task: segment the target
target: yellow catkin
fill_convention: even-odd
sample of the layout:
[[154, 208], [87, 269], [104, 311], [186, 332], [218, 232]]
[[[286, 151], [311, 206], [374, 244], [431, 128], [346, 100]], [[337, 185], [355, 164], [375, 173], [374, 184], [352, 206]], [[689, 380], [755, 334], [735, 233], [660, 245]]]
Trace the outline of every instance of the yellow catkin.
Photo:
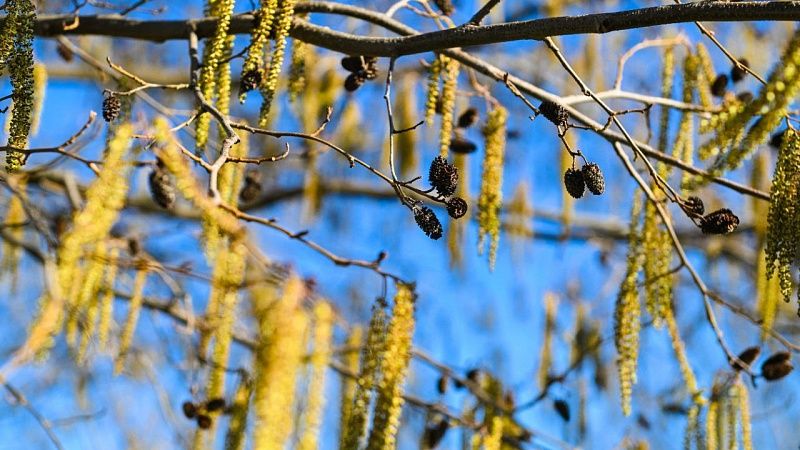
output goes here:
[[670, 266], [672, 258], [672, 244], [669, 234], [660, 224], [660, 220], [655, 205], [649, 201], [645, 206], [645, 215], [642, 233], [642, 241], [644, 249], [645, 302], [648, 311], [653, 318], [655, 327], [661, 327], [666, 312], [670, 307], [672, 292], [673, 277]]
[[411, 286], [399, 282], [396, 286], [397, 291], [395, 295], [391, 319], [386, 332], [385, 348], [381, 358], [381, 378], [377, 386], [377, 396], [375, 404], [372, 427], [368, 441], [367, 450], [385, 450], [396, 449], [396, 436], [400, 426], [400, 418], [404, 401], [402, 396], [407, 372], [411, 357], [411, 348], [415, 322], [414, 316], [415, 302], [415, 294]]
[[330, 304], [324, 301], [318, 301], [314, 306], [312, 311], [314, 322], [311, 363], [312, 372], [310, 377], [304, 413], [304, 426], [298, 449], [303, 450], [317, 450], [319, 442], [319, 434], [322, 421], [323, 408], [325, 403], [325, 374], [331, 358], [332, 348], [331, 344], [333, 330], [334, 312]]
[[[688, 164], [692, 164], [693, 160], [694, 146], [694, 115], [688, 111], [683, 111], [677, 133], [671, 153], [675, 157]], [[691, 53], [687, 53], [683, 63], [683, 80], [682, 101], [686, 103], [692, 103], [694, 100], [694, 94], [697, 89], [699, 68], [699, 61], [697, 57]], [[682, 177], [682, 187], [687, 186], [691, 179], [691, 175], [685, 172]]]
[[714, 80], [715, 80], [716, 74], [711, 58], [706, 47], [703, 43], [698, 43], [696, 46], [696, 56], [698, 59], [700, 71], [698, 73], [698, 82], [697, 86], [700, 103], [705, 108], [710, 108], [713, 106], [711, 90], [710, 87]]
[[540, 389], [544, 389], [548, 382], [550, 376], [552, 361], [552, 342], [555, 331], [555, 323], [558, 300], [554, 293], [548, 292], [544, 296], [545, 310], [545, 314], [544, 335], [540, 352], [539, 365], [537, 373], [537, 378]]
[[674, 352], [678, 361], [685, 388], [687, 392], [693, 395], [698, 393], [698, 386], [695, 374], [691, 367], [688, 357], [686, 353], [685, 345], [680, 335], [680, 333], [674, 313], [673, 308], [670, 307], [665, 310], [664, 320], [666, 324]]
[[118, 269], [118, 263], [120, 255], [120, 250], [117, 246], [110, 250], [108, 263], [102, 291], [102, 297], [100, 301], [99, 314], [97, 329], [98, 346], [102, 351], [107, 348], [109, 334], [113, 317], [113, 307], [115, 296], [114, 288]]
[[[450, 222], [447, 232], [447, 244], [449, 263], [451, 268], [463, 268], [463, 248], [466, 223], [462, 220], [456, 220]], [[453, 162], [459, 173], [459, 181], [455, 195], [469, 201], [469, 168], [467, 156], [463, 154], [455, 154]]]
[[[84, 264], [85, 270], [81, 278], [80, 285], [76, 284], [76, 293], [68, 315], [68, 320], [66, 326], [66, 337], [67, 341], [70, 345], [74, 345], [78, 336], [78, 321], [85, 322], [86, 319], [84, 315], [87, 311], [90, 301], [95, 298], [100, 286], [105, 264], [105, 256], [106, 248], [104, 242], [99, 242], [94, 248], [89, 250], [87, 254], [88, 261]], [[84, 332], [87, 329], [84, 322]]]
[[[219, 65], [225, 58], [226, 49], [229, 48], [230, 40], [228, 34], [235, 1], [231, 0], [207, 0], [207, 12], [219, 20], [214, 34], [206, 44], [204, 51], [203, 61], [198, 80], [199, 87], [206, 101], [213, 102], [217, 89], [217, 81]], [[208, 141], [211, 115], [203, 112], [197, 119], [196, 128], [196, 144], [198, 149], [204, 149]]]
[[447, 57], [436, 55], [436, 57], [428, 69], [427, 90], [425, 106], [425, 120], [428, 126], [433, 125], [433, 121], [436, 111], [436, 107], [439, 100], [440, 92], [440, 78], [443, 65], [442, 60]]
[[[684, 450], [692, 450], [692, 442], [697, 443], [697, 441], [702, 434], [700, 431], [699, 416], [701, 407], [698, 403], [693, 403], [688, 410], [686, 426], [684, 433], [683, 446]], [[701, 441], [697, 447], [698, 450], [704, 447]]]
[[485, 139], [485, 153], [483, 162], [480, 195], [478, 202], [479, 250], [484, 248], [486, 236], [490, 239], [489, 248], [489, 266], [493, 269], [496, 257], [499, 239], [500, 225], [500, 211], [502, 204], [502, 189], [505, 153], [505, 144], [507, 112], [505, 108], [498, 106], [489, 113], [483, 132]]
[[[16, 183], [16, 188], [20, 195], [13, 195], [8, 203], [8, 207], [6, 213], [3, 223], [4, 232], [17, 241], [21, 241], [24, 237], [26, 216], [21, 196], [25, 196], [25, 186], [23, 182]], [[4, 239], [2, 245], [2, 261], [0, 261], [0, 273], [7, 274], [11, 282], [11, 292], [16, 294], [18, 282], [18, 272], [22, 254], [21, 248], [8, 242]]]
[[272, 53], [270, 62], [265, 81], [261, 89], [263, 101], [259, 115], [259, 126], [265, 127], [268, 123], [268, 118], [273, 101], [277, 90], [279, 77], [283, 63], [287, 37], [292, 21], [294, 12], [295, 0], [280, 0], [277, 13], [274, 20], [275, 47]]
[[[87, 276], [83, 284], [78, 301], [75, 307], [77, 314], [74, 316], [82, 318], [82, 326], [79, 345], [76, 359], [80, 364], [85, 362], [89, 344], [95, 333], [99, 311], [99, 293], [102, 287], [104, 273], [108, 264], [107, 254], [108, 250], [107, 243], [101, 241], [97, 245], [89, 268], [87, 272]], [[66, 334], [69, 342], [69, 328]]]
[[119, 374], [123, 370], [125, 361], [130, 348], [135, 330], [142, 307], [144, 296], [143, 292], [145, 285], [148, 272], [146, 269], [137, 269], [128, 310], [128, 314], [119, 339], [119, 347], [118, 354], [115, 360], [114, 369], [114, 374]]
[[[342, 376], [340, 379], [340, 393], [339, 442], [341, 448], [347, 428], [352, 416], [353, 404], [357, 385], [356, 380], [348, 376]], [[358, 373], [359, 367], [359, 350], [363, 343], [363, 328], [360, 326], [354, 326], [348, 335], [345, 346], [346, 352], [343, 356], [342, 362], [347, 369], [352, 373]]]
[[109, 234], [124, 204], [128, 188], [128, 175], [131, 165], [127, 155], [132, 135], [132, 128], [128, 123], [118, 127], [109, 142], [98, 177], [86, 191], [84, 207], [73, 215], [71, 228], [62, 236], [57, 255], [58, 264], [56, 293], [43, 301], [24, 347], [35, 354], [52, 343], [52, 335], [62, 323], [63, 311], [71, 306], [64, 304], [67, 299], [60, 298], [62, 294], [76, 292], [78, 269], [84, 246], [105, 239]]
[[738, 420], [738, 390], [734, 387], [728, 390], [725, 400], [726, 420], [725, 429], [726, 427], [727, 450], [738, 450], [737, 428]]
[[768, 277], [767, 270], [766, 254], [763, 250], [759, 253], [756, 272], [757, 308], [758, 313], [761, 318], [761, 339], [764, 340], [769, 337], [769, 334], [773, 327], [778, 310], [779, 300], [781, 296], [780, 289], [780, 285], [777, 277]]
[[247, 376], [241, 376], [239, 383], [230, 406], [230, 420], [228, 429], [225, 440], [225, 450], [244, 450], [246, 441], [247, 420], [250, 407], [250, 400], [252, 388], [251, 382]]
[[349, 421], [347, 426], [342, 431], [343, 435], [340, 442], [340, 450], [346, 450], [358, 448], [365, 433], [369, 414], [369, 406], [372, 398], [375, 384], [381, 373], [380, 359], [383, 354], [386, 343], [387, 324], [388, 320], [386, 310], [386, 305], [384, 299], [378, 299], [373, 306], [365, 344], [362, 349], [360, 368]]
[[308, 53], [308, 44], [302, 41], [295, 39], [292, 45], [292, 50], [290, 60], [290, 64], [288, 86], [289, 102], [295, 102], [302, 94], [306, 87], [306, 64]]
[[636, 375], [639, 345], [640, 318], [641, 314], [637, 282], [643, 259], [641, 248], [642, 241], [641, 232], [638, 226], [642, 209], [642, 194], [638, 193], [635, 197], [632, 205], [626, 275], [620, 289], [615, 306], [614, 319], [615, 343], [619, 357], [617, 362], [620, 386], [621, 405], [624, 415], [629, 415], [631, 411], [631, 404], [632, 388], [636, 381]]
[[483, 445], [483, 450], [500, 450], [502, 445], [503, 427], [504, 422], [502, 416], [494, 416], [492, 419], [491, 426], [488, 434], [484, 440]]
[[442, 57], [445, 58], [442, 73], [443, 83], [441, 95], [441, 114], [442, 118], [439, 138], [440, 150], [439, 152], [440, 156], [447, 158], [453, 131], [454, 111], [460, 67], [458, 61], [450, 58]]
[[[675, 68], [675, 60], [674, 47], [671, 46], [664, 49], [662, 61], [662, 71], [661, 76], [662, 80], [661, 91], [662, 98], [672, 98], [673, 87]], [[669, 137], [670, 119], [670, 108], [663, 105], [660, 109], [658, 143], [658, 149], [662, 152], [666, 152], [666, 149]]]
[[17, 24], [17, 16], [12, 12], [13, 10], [9, 8], [3, 22], [0, 25], [0, 72], [4, 72], [12, 53], [14, 46], [14, 39], [16, 34]]
[[[31, 0], [8, 0], [5, 5], [6, 12], [13, 22], [15, 31], [12, 49], [9, 56], [8, 67], [12, 89], [12, 96], [13, 104], [8, 142], [7, 146], [18, 149], [26, 149], [32, 124], [32, 112], [34, 103], [33, 44], [34, 25], [36, 18], [35, 6]], [[13, 172], [19, 170], [25, 161], [25, 153], [9, 150], [6, 155], [6, 171]]]
[[33, 70], [33, 84], [34, 100], [32, 112], [31, 135], [36, 135], [39, 130], [40, 120], [42, 112], [44, 101], [46, 95], [47, 77], [47, 72], [45, 64], [35, 64]]
[[[269, 42], [269, 38], [273, 25], [274, 17], [278, 7], [278, 0], [260, 0], [259, 7], [257, 14], [257, 25], [253, 29], [251, 36], [251, 40], [242, 70], [242, 75], [255, 71], [263, 73], [264, 57], [265, 49]], [[240, 102], [244, 102], [246, 96], [246, 92], [240, 92], [239, 97]]]
[[303, 281], [298, 276], [292, 276], [286, 281], [281, 298], [269, 310], [263, 304], [257, 307], [257, 317], [259, 324], [259, 343], [256, 353], [256, 371], [254, 389], [253, 409], [255, 414], [253, 450], [282, 450], [293, 428], [293, 415], [289, 413], [294, 403], [297, 379], [305, 348], [303, 339], [308, 325], [308, 318], [302, 309], [302, 301], [306, 294]]
[[740, 378], [734, 387], [737, 389], [738, 409], [740, 417], [741, 436], [742, 446], [743, 450], [753, 450], [752, 437], [752, 427], [750, 413], [749, 393], [748, 393], [747, 388]]
[[713, 397], [707, 410], [706, 419], [705, 435], [706, 439], [705, 446], [706, 450], [719, 450], [718, 431], [718, 424], [720, 420], [719, 416], [720, 404], [719, 400]]

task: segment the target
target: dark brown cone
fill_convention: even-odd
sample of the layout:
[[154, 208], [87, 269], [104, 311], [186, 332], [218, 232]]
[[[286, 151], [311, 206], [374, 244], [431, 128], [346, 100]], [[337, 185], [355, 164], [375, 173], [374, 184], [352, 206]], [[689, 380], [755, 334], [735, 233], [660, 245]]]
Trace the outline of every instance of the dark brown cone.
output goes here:
[[750, 367], [755, 359], [759, 356], [760, 352], [760, 347], [754, 346], [746, 349], [740, 353], [737, 357], [746, 366], [742, 366], [739, 362], [735, 361], [729, 361], [733, 369], [738, 371], [743, 370]]
[[423, 439], [425, 446], [424, 448], [432, 450], [438, 446], [449, 428], [449, 421], [445, 418], [439, 418], [439, 420], [433, 423], [427, 425], [424, 432]]
[[172, 208], [176, 200], [176, 189], [173, 183], [172, 179], [167, 171], [157, 165], [150, 174], [148, 179], [150, 192], [152, 198], [157, 204], [163, 208], [168, 209]]
[[68, 63], [73, 61], [74, 57], [74, 52], [70, 48], [63, 44], [59, 43], [56, 49], [58, 54], [64, 61]]
[[457, 126], [460, 128], [467, 128], [473, 125], [477, 122], [478, 118], [478, 112], [476, 108], [468, 108], [458, 117]]
[[772, 135], [769, 141], [769, 145], [773, 147], [773, 148], [780, 149], [782, 145], [783, 141], [784, 133], [785, 135], [786, 130], [782, 130], [782, 131], [777, 132]]
[[711, 85], [711, 92], [713, 96], [720, 97], [724, 97], [727, 88], [728, 82], [728, 76], [725, 74], [719, 74], [716, 78]]
[[211, 412], [223, 409], [225, 406], [225, 400], [222, 398], [217, 398], [209, 400], [206, 404], [206, 410]]
[[[731, 70], [730, 75], [731, 80], [735, 83], [742, 81], [746, 77], [748, 73], [744, 70], [740, 69], [737, 65], [733, 65]], [[740, 58], [739, 63], [749, 68], [749, 62], [744, 58]]]
[[451, 16], [455, 10], [452, 0], [434, 0], [435, 4], [440, 11], [447, 16]]
[[688, 211], [696, 215], [701, 216], [704, 214], [705, 210], [703, 200], [696, 196], [690, 196], [685, 200], [684, 205], [687, 210]]
[[443, 230], [440, 221], [432, 210], [426, 206], [417, 206], [413, 208], [414, 217], [417, 224], [428, 237], [434, 240], [441, 239]]
[[186, 418], [191, 419], [195, 418], [197, 411], [195, 404], [189, 401], [187, 401], [182, 404], [182, 411]]
[[723, 208], [708, 214], [700, 220], [700, 225], [701, 229], [704, 234], [720, 234], [724, 235], [732, 233], [739, 226], [739, 218], [730, 210], [726, 208]]
[[600, 195], [604, 192], [605, 184], [603, 174], [598, 165], [594, 163], [590, 163], [583, 166], [581, 171], [582, 171], [583, 178], [586, 186], [591, 193], [595, 195]]
[[244, 203], [249, 203], [257, 199], [260, 194], [262, 190], [262, 185], [257, 181], [253, 180], [245, 179], [245, 183], [240, 191], [239, 196], [240, 201]]
[[459, 197], [451, 197], [447, 202], [447, 210], [450, 217], [454, 219], [458, 219], [464, 216], [468, 210], [468, 206], [467, 202], [463, 199]]
[[438, 378], [437, 383], [437, 392], [440, 394], [445, 394], [447, 390], [448, 385], [449, 377], [445, 375], [443, 375]]
[[442, 156], [437, 156], [431, 163], [429, 171], [429, 181], [439, 194], [445, 197], [452, 196], [457, 187], [458, 175], [458, 170], [455, 166], [451, 164]]
[[564, 183], [567, 191], [572, 197], [577, 199], [583, 196], [585, 188], [585, 183], [582, 171], [572, 168], [568, 168], [564, 175]]
[[342, 67], [346, 70], [353, 73], [361, 71], [366, 68], [366, 63], [363, 57], [358, 55], [349, 56], [342, 58], [341, 63]]
[[240, 80], [239, 93], [242, 94], [249, 92], [258, 88], [261, 83], [262, 79], [262, 75], [260, 70], [254, 69], [243, 73]]
[[780, 352], [772, 355], [762, 364], [761, 369], [762, 376], [769, 381], [774, 381], [782, 378], [789, 374], [793, 370], [793, 366], [791, 362], [791, 354], [788, 352]]
[[450, 143], [449, 149], [456, 153], [465, 154], [469, 154], [475, 152], [478, 146], [473, 142], [467, 139], [460, 136], [454, 136]]
[[199, 428], [204, 429], [208, 429], [210, 428], [212, 424], [212, 420], [210, 416], [203, 414], [201, 414], [196, 417], [197, 424]]
[[113, 94], [110, 94], [105, 97], [103, 101], [102, 108], [102, 114], [105, 121], [108, 122], [114, 121], [119, 115], [121, 107], [121, 103], [119, 97]]
[[558, 126], [566, 126], [569, 118], [569, 114], [565, 108], [559, 104], [549, 101], [543, 101], [539, 107], [539, 113], [552, 123]]
[[345, 89], [349, 92], [353, 92], [363, 85], [366, 80], [365, 78], [359, 74], [353, 73], [346, 78], [344, 85]]
[[569, 421], [571, 416], [570, 409], [568, 404], [565, 400], [561, 399], [556, 399], [553, 403], [553, 407], [562, 419], [567, 422]]

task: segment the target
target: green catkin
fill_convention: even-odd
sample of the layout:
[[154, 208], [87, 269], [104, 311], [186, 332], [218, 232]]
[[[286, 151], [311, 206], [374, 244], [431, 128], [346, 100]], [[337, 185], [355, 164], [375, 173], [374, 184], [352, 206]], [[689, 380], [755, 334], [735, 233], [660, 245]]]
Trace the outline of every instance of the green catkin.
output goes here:
[[16, 35], [17, 24], [18, 20], [17, 16], [11, 8], [7, 8], [7, 14], [0, 28], [0, 72], [4, 72], [9, 61], [14, 47], [14, 39]]
[[119, 349], [114, 365], [114, 373], [117, 374], [121, 373], [124, 367], [125, 360], [129, 351], [142, 306], [143, 302], [143, 292], [148, 272], [145, 268], [141, 268], [136, 271], [133, 288], [129, 305], [127, 318], [122, 330], [119, 341]]
[[729, 389], [725, 399], [726, 428], [727, 434], [727, 450], [737, 450], [738, 448], [737, 432], [738, 414], [738, 397], [737, 399], [738, 390], [734, 387]]
[[454, 110], [457, 90], [458, 78], [460, 67], [459, 62], [451, 58], [445, 58], [442, 73], [443, 83], [441, 95], [441, 115], [442, 117], [439, 140], [440, 148], [439, 155], [443, 157], [447, 158], [449, 152], [449, 148], [453, 132]]
[[796, 219], [800, 211], [800, 137], [795, 130], [789, 129], [784, 134], [775, 169], [770, 194], [770, 202], [766, 246], [767, 279], [771, 279], [777, 270], [780, 287], [784, 300], [788, 301], [792, 293], [792, 284], [791, 265], [797, 257], [800, 251], [800, 223]]
[[707, 49], [704, 44], [698, 43], [696, 46], [696, 55], [699, 62], [698, 83], [697, 85], [699, 98], [701, 105], [705, 108], [711, 108], [713, 105], [712, 96], [710, 88], [711, 83], [715, 80], [716, 74], [712, 61]]
[[381, 356], [381, 378], [377, 386], [377, 396], [375, 405], [372, 429], [368, 441], [367, 450], [391, 450], [396, 448], [396, 436], [400, 427], [400, 418], [404, 401], [403, 397], [404, 385], [411, 357], [411, 348], [415, 322], [414, 317], [415, 301], [416, 297], [411, 286], [401, 283], [397, 283], [392, 316], [387, 329], [384, 351]]
[[[694, 115], [688, 111], [684, 111], [681, 116], [678, 132], [671, 152], [673, 157], [677, 158], [688, 164], [692, 164], [693, 160], [694, 146]], [[683, 63], [683, 78], [682, 101], [685, 103], [693, 103], [694, 99], [694, 94], [697, 89], [699, 72], [699, 59], [691, 53], [687, 53]], [[689, 185], [692, 175], [684, 171], [681, 182], [682, 189], [686, 189]]]
[[662, 326], [666, 310], [670, 308], [673, 278], [670, 266], [672, 258], [672, 243], [668, 232], [661, 226], [656, 207], [651, 201], [645, 205], [645, 214], [642, 232], [642, 243], [646, 257], [644, 261], [645, 299], [646, 307], [654, 322], [654, 326], [658, 328]]
[[483, 450], [500, 450], [502, 445], [503, 429], [504, 422], [502, 416], [493, 416], [488, 435], [485, 438], [483, 442]]
[[691, 367], [686, 351], [685, 345], [681, 337], [675, 316], [673, 308], [669, 307], [665, 312], [664, 320], [666, 324], [672, 346], [679, 364], [681, 374], [684, 382], [684, 386], [687, 392], [693, 396], [699, 394], [698, 386], [695, 374]]
[[765, 250], [759, 251], [756, 274], [757, 308], [758, 313], [761, 318], [761, 341], [766, 340], [774, 325], [778, 310], [778, 304], [781, 297], [781, 289], [778, 277], [769, 277], [767, 273], [767, 259]]
[[[217, 26], [213, 37], [205, 44], [203, 62], [198, 81], [200, 90], [207, 102], [213, 102], [217, 91], [217, 77], [220, 63], [224, 61], [226, 50], [230, 43], [228, 32], [234, 7], [235, 0], [208, 0], [206, 7], [209, 14], [218, 19]], [[198, 149], [204, 149], [208, 141], [211, 118], [211, 114], [203, 113], [197, 118], [196, 131], [196, 144]]]
[[718, 430], [717, 428], [720, 421], [719, 412], [720, 414], [720, 401], [716, 398], [712, 398], [707, 411], [706, 417], [705, 438], [706, 436], [705, 447], [706, 450], [719, 450]]
[[[99, 294], [102, 287], [103, 279], [108, 263], [107, 257], [108, 249], [106, 242], [99, 242], [96, 247], [90, 267], [87, 273], [87, 277], [83, 284], [79, 299], [76, 308], [78, 313], [76, 317], [83, 317], [83, 324], [76, 360], [80, 364], [85, 363], [89, 344], [95, 333], [99, 311]], [[83, 309], [83, 314], [79, 316]]]
[[[15, 187], [20, 195], [13, 195], [8, 203], [6, 216], [3, 222], [3, 227], [7, 227], [7, 233], [18, 241], [22, 241], [26, 229], [22, 226], [25, 222], [27, 218], [23, 204], [22, 196], [25, 196], [25, 183], [20, 180]], [[0, 261], [0, 274], [6, 275], [7, 274], [11, 281], [11, 293], [17, 293], [19, 266], [21, 260], [22, 252], [21, 248], [4, 239], [2, 245], [2, 261]]]
[[288, 86], [289, 102], [295, 102], [299, 96], [303, 93], [306, 87], [306, 64], [308, 52], [308, 44], [302, 41], [296, 39], [293, 40], [290, 64]]
[[[692, 442], [697, 442], [701, 434], [700, 429], [699, 417], [701, 406], [694, 402], [689, 408], [687, 415], [687, 424], [684, 433], [683, 446], [684, 450], [692, 450]], [[701, 450], [703, 445], [696, 445], [697, 450]]]
[[[252, 31], [250, 43], [242, 70], [242, 75], [254, 71], [263, 72], [265, 49], [268, 45], [273, 25], [274, 17], [278, 7], [278, 0], [261, 0], [259, 6], [257, 13], [257, 25]], [[243, 103], [246, 97], [246, 92], [240, 92], [239, 97], [239, 101]]]
[[490, 270], [494, 267], [499, 240], [500, 224], [500, 210], [502, 206], [502, 188], [505, 152], [505, 144], [507, 112], [505, 108], [498, 106], [489, 113], [486, 124], [482, 130], [485, 138], [485, 152], [482, 170], [481, 187], [478, 203], [479, 251], [483, 250], [487, 235], [490, 239], [489, 260]]
[[300, 450], [314, 450], [318, 448], [320, 431], [324, 404], [325, 378], [327, 367], [331, 359], [332, 351], [331, 341], [333, 332], [334, 311], [329, 303], [319, 300], [314, 306], [312, 311], [314, 322], [311, 363], [312, 372], [310, 378], [304, 413], [304, 429], [298, 448]]
[[549, 292], [545, 294], [544, 302], [545, 304], [545, 315], [544, 336], [539, 359], [539, 367], [537, 373], [537, 378], [540, 389], [545, 389], [548, 384], [550, 377], [553, 359], [552, 342], [555, 331], [555, 323], [558, 300], [556, 296]]
[[[12, 49], [9, 56], [8, 67], [12, 89], [12, 96], [13, 104], [8, 142], [8, 146], [17, 149], [26, 149], [32, 124], [32, 112], [34, 104], [33, 47], [34, 24], [36, 17], [35, 8], [31, 0], [8, 0], [5, 6], [9, 16], [13, 16], [12, 20], [15, 30]], [[25, 153], [9, 150], [6, 155], [6, 169], [10, 172], [15, 172], [21, 168], [25, 160]]]
[[642, 237], [639, 222], [642, 211], [642, 193], [637, 193], [634, 198], [631, 211], [631, 222], [628, 240], [629, 247], [628, 252], [626, 274], [616, 301], [614, 316], [615, 343], [618, 355], [617, 363], [619, 376], [621, 403], [623, 412], [626, 416], [630, 415], [632, 388], [636, 381], [636, 375], [639, 346], [640, 317], [641, 313], [637, 282], [639, 273], [642, 267], [644, 256], [642, 252]]
[[100, 301], [97, 331], [98, 341], [98, 348], [102, 350], [107, 350], [109, 334], [113, 317], [113, 305], [115, 297], [114, 289], [116, 278], [118, 271], [118, 263], [120, 255], [120, 250], [117, 246], [110, 250], [107, 270], [102, 291], [102, 297]]
[[275, 19], [274, 31], [275, 35], [275, 47], [272, 54], [265, 81], [261, 89], [263, 101], [259, 115], [259, 126], [263, 127], [267, 125], [269, 120], [268, 116], [277, 90], [279, 77], [283, 63], [287, 37], [292, 21], [294, 12], [295, 0], [280, 0], [278, 9]]
[[[90, 301], [97, 296], [104, 269], [105, 261], [104, 262], [106, 248], [104, 242], [99, 242], [92, 251], [90, 250], [87, 255], [89, 260], [85, 265], [86, 269], [78, 286], [77, 293], [69, 312], [69, 317], [66, 326], [66, 339], [69, 344], [74, 346], [78, 336], [78, 323], [87, 321], [84, 314], [86, 314]], [[85, 325], [83, 331], [88, 329]], [[80, 357], [76, 359], [80, 361]]]
[[752, 427], [750, 413], [749, 393], [748, 393], [747, 388], [740, 378], [738, 379], [734, 389], [737, 389], [738, 409], [740, 418], [741, 438], [743, 450], [753, 450], [752, 437]]
[[[342, 445], [352, 416], [354, 399], [356, 390], [356, 382], [352, 377], [342, 376], [340, 379], [340, 395], [339, 440], [340, 448], [344, 448]], [[345, 346], [346, 352], [342, 359], [345, 366], [351, 373], [358, 373], [359, 367], [359, 350], [363, 344], [363, 330], [361, 326], [354, 326], [348, 335]]]
[[48, 80], [46, 66], [43, 64], [35, 64], [33, 70], [33, 83], [34, 101], [32, 111], [31, 128], [30, 135], [36, 135], [39, 130], [40, 122], [44, 101], [46, 94], [47, 78]]
[[[798, 30], [787, 45], [778, 63], [769, 76], [766, 84], [755, 99], [741, 108], [740, 112], [731, 115], [728, 119], [716, 127], [717, 134], [708, 142], [700, 150], [720, 154], [712, 166], [713, 173], [719, 173], [739, 167], [744, 160], [749, 157], [756, 148], [768, 140], [771, 132], [777, 127], [786, 113], [789, 105], [800, 91], [800, 30]], [[761, 115], [748, 130], [747, 125], [757, 115]], [[726, 147], [730, 151], [723, 152]]]
[[427, 91], [425, 106], [425, 120], [428, 126], [432, 126], [434, 117], [436, 112], [436, 106], [438, 102], [440, 94], [440, 78], [443, 65], [443, 59], [447, 57], [437, 54], [434, 60], [428, 68]]
[[365, 433], [369, 414], [369, 408], [373, 395], [373, 390], [381, 372], [380, 358], [384, 353], [386, 343], [387, 325], [388, 321], [385, 301], [379, 298], [373, 306], [372, 314], [368, 328], [365, 345], [362, 349], [360, 369], [348, 426], [343, 430], [344, 434], [340, 446], [340, 450], [346, 450], [358, 448]]
[[240, 379], [239, 383], [230, 406], [230, 420], [228, 429], [225, 440], [225, 450], [244, 450], [246, 441], [247, 420], [250, 407], [250, 400], [252, 389], [251, 382], [248, 377], [243, 375]]
[[[662, 71], [661, 75], [662, 79], [661, 93], [661, 97], [666, 98], [672, 98], [675, 67], [675, 60], [674, 47], [670, 46], [665, 48], [662, 60]], [[658, 145], [658, 149], [664, 154], [667, 150], [667, 145], [669, 137], [670, 117], [670, 108], [663, 106], [660, 109]]]

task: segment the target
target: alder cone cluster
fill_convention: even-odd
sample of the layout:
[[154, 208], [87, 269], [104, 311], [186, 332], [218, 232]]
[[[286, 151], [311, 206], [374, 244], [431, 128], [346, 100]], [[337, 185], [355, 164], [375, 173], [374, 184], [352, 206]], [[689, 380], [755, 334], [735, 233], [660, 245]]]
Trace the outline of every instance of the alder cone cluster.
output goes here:
[[715, 211], [703, 217], [700, 221], [700, 225], [701, 231], [705, 234], [719, 234], [724, 235], [729, 234], [736, 230], [739, 224], [739, 219], [730, 209], [724, 208]]

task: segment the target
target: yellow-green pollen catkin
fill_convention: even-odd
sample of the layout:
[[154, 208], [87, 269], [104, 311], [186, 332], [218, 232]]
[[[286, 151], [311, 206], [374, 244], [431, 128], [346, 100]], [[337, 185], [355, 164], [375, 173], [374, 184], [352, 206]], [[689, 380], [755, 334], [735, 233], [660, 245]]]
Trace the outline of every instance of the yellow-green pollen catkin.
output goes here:
[[500, 226], [500, 211], [502, 204], [502, 189], [505, 154], [507, 110], [498, 106], [489, 113], [483, 132], [485, 139], [485, 153], [483, 162], [480, 195], [478, 201], [479, 251], [484, 248], [486, 238], [490, 238], [489, 251], [489, 262], [490, 268], [494, 267], [499, 240]]

